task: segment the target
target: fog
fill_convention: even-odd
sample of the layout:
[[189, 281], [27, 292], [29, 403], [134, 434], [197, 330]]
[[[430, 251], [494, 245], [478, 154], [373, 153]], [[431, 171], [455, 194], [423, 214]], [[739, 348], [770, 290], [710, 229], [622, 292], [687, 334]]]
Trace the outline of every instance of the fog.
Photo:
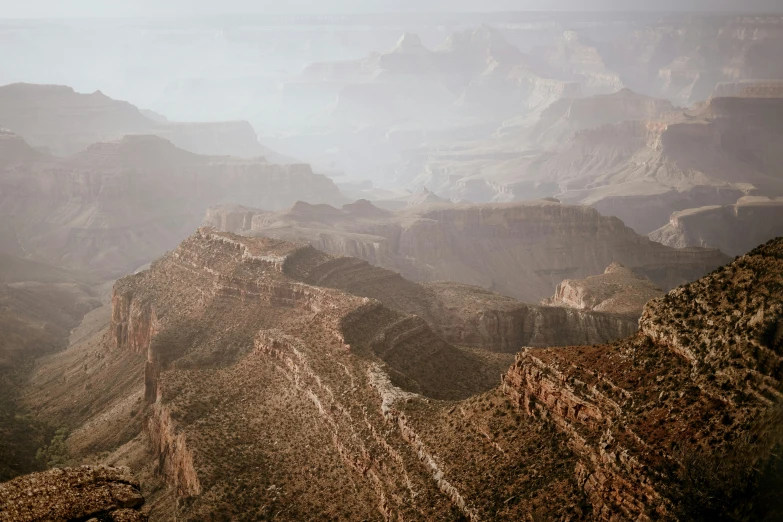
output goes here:
[[783, 9], [777, 0], [696, 0], [682, 1], [666, 0], [655, 2], [643, 0], [624, 1], [616, 0], [590, 0], [586, 1], [566, 0], [545, 1], [541, 0], [492, 0], [481, 2], [473, 0], [457, 0], [453, 1], [437, 0], [420, 1], [402, 0], [395, 2], [376, 0], [346, 0], [326, 2], [295, 0], [284, 3], [269, 1], [230, 0], [225, 2], [172, 0], [157, 1], [147, 0], [117, 1], [79, 0], [68, 2], [53, 0], [29, 0], [25, 2], [2, 1], [2, 18], [113, 17], [191, 16], [230, 14], [327, 14], [417, 12], [472, 12], [540, 10], [545, 11], [570, 10], [584, 11], [597, 10], [653, 11], [673, 10], [688, 11], [755, 11], [774, 12]]

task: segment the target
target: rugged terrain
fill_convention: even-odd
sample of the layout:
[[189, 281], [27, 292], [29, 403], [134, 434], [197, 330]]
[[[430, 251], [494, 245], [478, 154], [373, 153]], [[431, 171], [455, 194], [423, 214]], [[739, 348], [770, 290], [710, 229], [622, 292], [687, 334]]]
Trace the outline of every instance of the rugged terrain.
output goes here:
[[197, 227], [208, 205], [230, 201], [269, 208], [283, 208], [300, 199], [326, 203], [342, 202], [341, 193], [329, 178], [313, 173], [308, 165], [275, 165], [260, 159], [243, 159], [224, 156], [202, 156], [179, 149], [165, 139], [154, 136], [127, 136], [119, 140], [96, 143], [79, 153], [64, 159], [38, 154], [16, 135], [5, 133], [0, 136], [0, 147], [11, 152], [0, 169], [0, 238], [3, 250], [38, 259], [55, 265], [95, 271], [106, 277], [117, 277], [128, 273], [174, 247]]
[[[780, 411], [783, 240], [773, 241], [694, 283], [680, 287], [646, 305], [639, 332], [617, 343], [561, 348], [523, 349], [498, 385], [496, 369], [504, 360], [442, 341], [428, 323], [374, 299], [336, 290], [347, 270], [342, 261], [300, 244], [201, 230], [147, 270], [119, 281], [114, 288], [110, 328], [83, 325], [69, 350], [42, 361], [26, 398], [42, 414], [79, 420], [67, 442], [73, 459], [130, 465], [144, 481], [152, 519], [203, 519], [217, 513], [296, 520], [309, 517], [359, 520], [394, 517], [485, 520], [536, 517], [578, 520], [710, 520], [729, 509], [738, 516], [776, 516]], [[51, 379], [66, 370], [69, 400], [46, 395]], [[401, 295], [391, 295], [389, 302], [404, 302]], [[86, 377], [95, 393], [84, 392]]]
[[638, 276], [631, 270], [618, 263], [612, 263], [603, 274], [593, 276], [580, 280], [566, 280], [558, 285], [554, 296], [543, 301], [545, 305], [566, 307], [578, 309], [601, 311], [636, 316], [640, 316], [644, 307], [651, 299], [662, 296], [664, 292], [648, 279]]
[[717, 248], [730, 255], [740, 255], [748, 251], [756, 245], [783, 234], [783, 198], [758, 197], [742, 197], [734, 205], [720, 206], [709, 206], [685, 210], [673, 213], [668, 224], [650, 233], [649, 237], [653, 240], [672, 247], [700, 246]]
[[309, 241], [316, 248], [332, 253], [362, 258], [374, 264], [398, 271], [406, 277], [419, 281], [450, 280], [483, 287], [528, 302], [537, 302], [549, 296], [563, 279], [578, 279], [602, 273], [612, 262], [619, 262], [667, 290], [700, 277], [730, 259], [718, 251], [698, 248], [674, 249], [663, 246], [635, 233], [616, 218], [603, 216], [589, 207], [562, 205], [554, 201], [544, 200], [509, 204], [471, 205], [437, 205], [389, 212], [362, 200], [339, 209], [326, 205], [310, 205], [299, 202], [287, 211], [272, 213], [228, 206], [210, 209], [204, 223], [236, 233]]

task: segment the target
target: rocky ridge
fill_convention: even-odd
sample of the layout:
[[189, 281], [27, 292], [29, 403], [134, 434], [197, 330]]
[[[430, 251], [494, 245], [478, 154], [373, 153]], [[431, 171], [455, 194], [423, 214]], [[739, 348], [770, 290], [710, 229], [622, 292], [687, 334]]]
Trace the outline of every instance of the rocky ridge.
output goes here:
[[[745, 481], [774, 481], [778, 479], [767, 463], [776, 458], [772, 448], [780, 444], [781, 356], [781, 255], [783, 242], [778, 238], [698, 281], [677, 289], [646, 306], [637, 336], [610, 345], [561, 349], [525, 350], [505, 377], [503, 387], [510, 398], [531, 416], [549, 419], [569, 438], [569, 446], [582, 460], [574, 471], [592, 503], [596, 519], [708, 519], [730, 509], [754, 517], [781, 509], [773, 499], [757, 491], [747, 492]], [[725, 469], [725, 476], [713, 470]]]
[[[199, 521], [217, 512], [294, 520], [310, 517], [354, 519], [396, 517], [486, 520], [543, 516], [581, 520], [691, 519], [695, 505], [713, 510], [763, 510], [771, 506], [763, 491], [737, 489], [739, 483], [769, 483], [768, 464], [780, 432], [775, 410], [781, 392], [779, 371], [781, 240], [765, 245], [726, 267], [647, 304], [639, 333], [611, 344], [523, 350], [497, 387], [492, 388], [504, 359], [488, 359], [489, 351], [459, 348], [440, 339], [428, 322], [393, 309], [418, 306], [411, 291], [389, 292], [391, 273], [320, 253], [308, 245], [201, 230], [144, 272], [125, 278], [115, 286], [108, 347], [98, 348], [105, 358], [89, 375], [96, 386], [108, 386], [120, 376], [134, 385], [89, 417], [128, 420], [128, 409], [142, 403], [144, 436], [131, 439], [104, 460], [130, 463], [140, 473], [152, 462], [173, 496], [161, 499], [153, 495], [151, 517], [174, 512], [179, 519]], [[448, 308], [482, 292], [440, 282], [437, 293]], [[101, 425], [88, 420], [69, 440], [81, 453]], [[374, 278], [389, 304], [362, 295]], [[67, 406], [90, 411], [87, 394]], [[689, 478], [706, 470], [709, 479], [706, 486]], [[362, 282], [346, 293], [347, 280]]]

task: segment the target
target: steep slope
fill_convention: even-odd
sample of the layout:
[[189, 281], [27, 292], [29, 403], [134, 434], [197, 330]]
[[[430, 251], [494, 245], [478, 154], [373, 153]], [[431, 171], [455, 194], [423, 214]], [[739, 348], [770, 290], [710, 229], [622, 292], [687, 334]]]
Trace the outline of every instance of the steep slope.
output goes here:
[[727, 206], [710, 206], [685, 210], [673, 213], [668, 224], [649, 234], [650, 239], [674, 247], [697, 246], [705, 246], [717, 248], [730, 255], [740, 255], [749, 251], [753, 246], [783, 234], [783, 198], [743, 197], [738, 200], [736, 204]]
[[209, 205], [229, 201], [274, 209], [283, 208], [300, 199], [318, 202], [340, 203], [342, 198], [336, 186], [326, 176], [314, 174], [308, 165], [273, 165], [261, 159], [247, 160], [222, 156], [201, 156], [177, 148], [165, 139], [153, 136], [127, 136], [121, 140], [97, 143], [70, 158], [21, 164], [0, 170], [0, 214], [9, 230], [0, 237], [4, 243], [17, 244], [19, 250], [50, 263], [94, 270], [111, 278], [128, 273], [174, 247], [196, 227]]
[[100, 293], [89, 278], [29, 260], [0, 253], [0, 355], [0, 481], [7, 480], [21, 473], [27, 473], [40, 469], [41, 463], [36, 460], [36, 451], [50, 440], [54, 430], [48, 424], [31, 420], [28, 413], [19, 403], [19, 395], [30, 372], [32, 359], [67, 347], [70, 330], [79, 324], [85, 314], [100, 305]]
[[[386, 213], [357, 215], [350, 208], [342, 210], [297, 203], [291, 210], [274, 214], [260, 212], [253, 217], [243, 217], [243, 225], [250, 221], [252, 227], [230, 231], [295, 240], [306, 240], [319, 249], [336, 254], [358, 257], [376, 265], [398, 271], [406, 277], [419, 281], [449, 280], [485, 287], [530, 303], [550, 296], [554, 288], [565, 278], [578, 279], [601, 273], [610, 263], [619, 262], [665, 289], [696, 279], [730, 259], [715, 250], [693, 249], [678, 250], [665, 247], [633, 232], [615, 218], [603, 216], [593, 209], [543, 200], [523, 203], [483, 205], [443, 205]], [[217, 226], [228, 221], [217, 218], [221, 213], [215, 210], [206, 224]]]
[[603, 274], [592, 276], [582, 280], [566, 280], [558, 285], [554, 296], [544, 300], [542, 304], [608, 312], [636, 316], [640, 316], [645, 305], [652, 299], [663, 295], [663, 291], [648, 279], [640, 277], [630, 270], [618, 263], [612, 263]]

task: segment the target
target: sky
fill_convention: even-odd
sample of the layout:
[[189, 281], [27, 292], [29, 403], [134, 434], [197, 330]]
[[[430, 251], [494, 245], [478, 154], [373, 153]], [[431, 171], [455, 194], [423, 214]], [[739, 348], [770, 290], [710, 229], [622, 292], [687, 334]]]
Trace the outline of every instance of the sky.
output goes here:
[[394, 1], [384, 0], [20, 0], [0, 0], [0, 18], [121, 17], [186, 15], [199, 16], [227, 14], [322, 14], [406, 12], [472, 12], [542, 10], [629, 10], [659, 11], [663, 10], [726, 11], [756, 11], [783, 12], [783, 0], [398, 0]]

